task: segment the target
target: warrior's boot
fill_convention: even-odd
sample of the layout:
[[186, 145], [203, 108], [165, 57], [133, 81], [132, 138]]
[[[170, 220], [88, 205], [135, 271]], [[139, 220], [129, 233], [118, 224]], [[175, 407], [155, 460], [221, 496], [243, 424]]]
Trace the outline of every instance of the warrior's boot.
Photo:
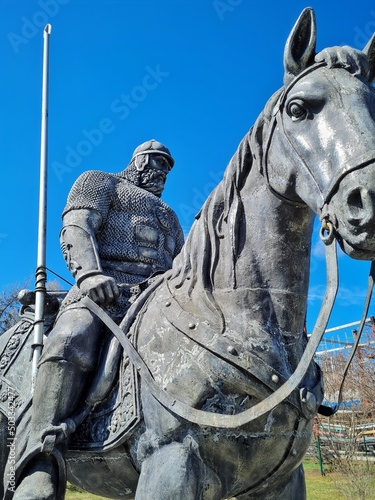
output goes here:
[[75, 429], [76, 425], [72, 417], [77, 409], [85, 388], [88, 373], [82, 370], [82, 367], [70, 362], [61, 360], [57, 361], [46, 361], [40, 365], [33, 400], [32, 416], [30, 427], [30, 434], [26, 451], [19, 462], [17, 477], [18, 486], [14, 495], [14, 500], [54, 500], [64, 498], [66, 479], [64, 457], [67, 446], [68, 437]]

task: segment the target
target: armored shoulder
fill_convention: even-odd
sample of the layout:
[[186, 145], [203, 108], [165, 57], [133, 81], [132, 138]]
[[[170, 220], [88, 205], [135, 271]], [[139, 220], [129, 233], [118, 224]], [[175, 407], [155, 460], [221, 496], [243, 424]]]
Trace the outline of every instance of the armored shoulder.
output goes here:
[[105, 217], [108, 211], [117, 181], [114, 175], [100, 171], [87, 171], [80, 176], [75, 182], [68, 196], [67, 203], [63, 212], [63, 216], [70, 210], [84, 209], [95, 210]]

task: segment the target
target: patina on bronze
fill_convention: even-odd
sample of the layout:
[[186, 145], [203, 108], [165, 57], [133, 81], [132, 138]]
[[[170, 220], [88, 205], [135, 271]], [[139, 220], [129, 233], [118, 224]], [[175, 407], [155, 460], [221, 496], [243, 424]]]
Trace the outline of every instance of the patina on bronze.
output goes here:
[[[363, 52], [347, 47], [332, 47], [316, 53], [316, 29], [313, 9], [304, 9], [286, 43], [284, 59], [284, 87], [272, 96], [252, 128], [242, 141], [228, 166], [222, 181], [208, 198], [197, 218], [185, 244], [170, 270], [160, 276], [134, 301], [120, 325], [136, 350], [133, 359], [140, 390], [140, 410], [138, 423], [112, 445], [79, 448], [77, 434], [86, 432], [85, 421], [70, 437], [65, 460], [54, 459], [54, 473], [63, 479], [65, 462], [69, 480], [91, 492], [111, 498], [216, 500], [234, 497], [241, 499], [306, 499], [301, 462], [310, 441], [313, 419], [324, 396], [320, 370], [314, 362], [304, 367], [305, 375], [288, 397], [264, 414], [241, 422], [241, 416], [264, 401], [292, 378], [309, 347], [304, 329], [308, 284], [311, 238], [315, 214], [322, 222], [324, 239], [331, 251], [337, 241], [348, 255], [358, 259], [375, 261], [375, 92], [372, 86], [375, 73], [375, 44], [373, 38]], [[25, 339], [32, 325], [26, 321], [1, 338], [2, 383], [17, 391], [20, 413], [28, 407], [21, 389], [23, 348], [11, 355], [16, 338]], [[209, 414], [207, 424], [190, 422], [189, 409]], [[146, 368], [162, 399], [155, 398], [143, 373]], [[239, 428], [221, 425], [227, 416], [238, 418]], [[174, 401], [183, 403], [186, 415], [173, 410]], [[47, 442], [44, 450], [48, 454], [55, 445]], [[33, 491], [35, 500], [45, 498]], [[59, 425], [69, 427], [69, 421], [65, 420]]]

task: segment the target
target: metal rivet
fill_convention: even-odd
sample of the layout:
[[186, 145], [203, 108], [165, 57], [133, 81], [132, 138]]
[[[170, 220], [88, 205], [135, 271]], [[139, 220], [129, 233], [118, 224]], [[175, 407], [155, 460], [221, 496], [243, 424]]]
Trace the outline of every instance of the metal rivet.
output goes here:
[[297, 454], [297, 451], [294, 447], [291, 451], [291, 455], [294, 456], [298, 455]]
[[196, 323], [190, 322], [188, 326], [190, 330], [191, 329], [194, 329], [196, 325], [194, 324]]
[[170, 300], [169, 302], [168, 300], [165, 304], [166, 307], [169, 307], [171, 304]]
[[279, 382], [279, 378], [278, 375], [274, 374], [273, 374], [271, 378], [274, 383], [278, 383]]

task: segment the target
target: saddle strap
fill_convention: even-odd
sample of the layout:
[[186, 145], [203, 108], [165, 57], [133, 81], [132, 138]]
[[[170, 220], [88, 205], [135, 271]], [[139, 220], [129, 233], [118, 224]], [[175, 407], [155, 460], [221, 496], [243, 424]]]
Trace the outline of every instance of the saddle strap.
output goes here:
[[144, 361], [121, 329], [100, 307], [87, 296], [82, 299], [82, 303], [95, 314], [99, 317], [118, 339], [124, 350], [139, 373], [143, 381], [148, 387], [154, 398], [168, 410], [174, 414], [200, 426], [231, 429], [243, 426], [269, 412], [288, 397], [301, 383], [312, 360], [326, 328], [336, 296], [338, 287], [338, 275], [336, 242], [326, 246], [327, 288], [320, 312], [313, 331], [306, 348], [294, 373], [274, 392], [258, 404], [240, 413], [233, 415], [212, 413], [194, 408], [173, 397], [157, 384]]
[[[282, 374], [259, 357], [249, 351], [244, 352], [240, 352], [239, 345], [232, 342], [207, 323], [202, 321], [185, 310], [174, 297], [170, 288], [166, 286], [168, 291], [165, 296], [159, 297], [160, 305], [160, 312], [173, 327], [196, 344], [200, 345], [204, 350], [223, 360], [230, 365], [246, 373], [253, 380], [260, 383], [270, 393], [276, 391], [287, 379]], [[301, 408], [301, 398], [299, 392], [293, 391], [286, 399], [298, 412], [307, 413], [308, 419], [313, 417], [304, 405]], [[319, 387], [320, 379], [317, 384]]]

